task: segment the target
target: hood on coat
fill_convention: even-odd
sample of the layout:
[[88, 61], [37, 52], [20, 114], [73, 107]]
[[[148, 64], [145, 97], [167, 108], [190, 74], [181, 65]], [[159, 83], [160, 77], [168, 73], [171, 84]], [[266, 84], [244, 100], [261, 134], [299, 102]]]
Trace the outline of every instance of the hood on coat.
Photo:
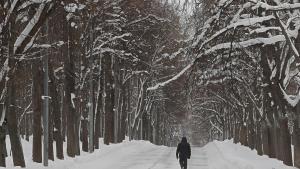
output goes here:
[[182, 142], [183, 143], [187, 143], [187, 141], [186, 137], [182, 137], [181, 143]]

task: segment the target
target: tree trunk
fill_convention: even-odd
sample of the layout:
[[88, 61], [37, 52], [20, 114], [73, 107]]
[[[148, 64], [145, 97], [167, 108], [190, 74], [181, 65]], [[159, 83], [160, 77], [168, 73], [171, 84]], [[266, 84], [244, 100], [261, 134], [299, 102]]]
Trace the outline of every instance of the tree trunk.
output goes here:
[[[294, 148], [294, 166], [300, 168], [300, 134], [299, 115], [298, 115], [296, 119], [294, 121], [293, 138]], [[297, 107], [297, 111], [300, 111], [298, 110], [300, 105], [298, 103]]]
[[[3, 122], [1, 127], [0, 125], [0, 167], [6, 167], [6, 159], [5, 161], [6, 155], [6, 140], [5, 142], [6, 138], [6, 122]], [[2, 106], [4, 105], [0, 105], [0, 110], [2, 110], [1, 116], [2, 119], [2, 115], [6, 116], [3, 114], [2, 113], [6, 113], [3, 111], [5, 111], [3, 107]]]
[[71, 25], [71, 21], [69, 21], [68, 26], [68, 35], [69, 39], [68, 50], [68, 55], [64, 57], [64, 71], [65, 75], [64, 84], [64, 112], [66, 113], [67, 121], [67, 155], [74, 158], [77, 152], [76, 135], [76, 128], [75, 126], [76, 120], [75, 97], [75, 81], [74, 64], [75, 50], [75, 46], [73, 38], [73, 33]]
[[270, 134], [268, 130], [268, 126], [267, 126], [266, 122], [263, 122], [262, 127], [262, 140], [263, 150], [263, 154], [264, 154], [269, 156], [270, 154], [270, 152], [269, 147], [270, 149], [269, 143], [269, 139], [271, 139], [270, 136]]
[[32, 64], [32, 81], [33, 79], [32, 88], [32, 97], [33, 117], [33, 146], [32, 155], [33, 161], [38, 163], [42, 163], [42, 131], [41, 120], [42, 106], [42, 102], [41, 98], [42, 96], [43, 86], [42, 81], [43, 83], [42, 72], [41, 63], [39, 59]]
[[25, 128], [25, 134], [26, 136], [25, 137], [26, 141], [29, 141], [29, 136], [31, 135], [30, 130], [30, 124], [32, 124], [30, 119], [31, 119], [30, 115], [26, 113], [24, 119], [25, 117], [25, 126], [26, 130]]
[[64, 159], [63, 150], [62, 126], [62, 122], [61, 119], [62, 117], [60, 109], [59, 96], [58, 92], [56, 87], [58, 86], [55, 78], [53, 69], [51, 63], [50, 66], [50, 70], [49, 74], [50, 84], [49, 82], [51, 101], [51, 105], [52, 109], [51, 113], [54, 124], [53, 129], [53, 139], [55, 140], [56, 144], [56, 157], [59, 159]]
[[247, 128], [245, 124], [242, 124], [240, 132], [240, 141], [242, 145], [247, 146], [248, 146], [247, 135]]
[[104, 86], [105, 93], [104, 95], [105, 97], [104, 98], [105, 124], [105, 128], [104, 143], [108, 145], [109, 143], [113, 143], [114, 141], [114, 90], [113, 83], [112, 66], [112, 56], [108, 54], [105, 54], [103, 58], [104, 70], [104, 81], [105, 79]]
[[276, 158], [279, 160], [283, 161], [283, 157], [284, 159], [283, 155], [281, 141], [281, 130], [279, 124], [281, 122], [276, 122], [279, 123], [275, 125], [273, 130], [274, 130], [275, 137], [274, 138], [275, 145], [276, 151], [275, 149], [276, 153]]
[[263, 155], [262, 142], [262, 136], [261, 127], [261, 123], [259, 122], [257, 122], [256, 129], [256, 148], [258, 155]]
[[120, 143], [122, 140], [125, 140], [126, 126], [126, 122], [125, 124], [127, 115], [126, 107], [127, 109], [126, 103], [126, 99], [127, 95], [126, 94], [125, 88], [126, 87], [122, 86], [122, 91], [123, 95], [122, 100], [123, 98], [122, 102], [121, 115], [120, 133], [119, 139]]
[[99, 67], [100, 69], [99, 74], [97, 96], [96, 103], [95, 116], [96, 116], [95, 120], [95, 124], [94, 141], [94, 145], [95, 149], [99, 149], [99, 140], [101, 133], [101, 123], [102, 117], [101, 119], [102, 110], [103, 104], [102, 106], [102, 101], [103, 85], [103, 81], [102, 64], [101, 58], [100, 56], [100, 60]]
[[[48, 159], [54, 161], [53, 143], [53, 132], [54, 128], [53, 123], [53, 113], [50, 109], [49, 112], [49, 117], [48, 128], [49, 132], [48, 141]], [[50, 97], [50, 94], [49, 95]]]
[[81, 131], [82, 129], [81, 133], [82, 132], [81, 136], [82, 144], [82, 149], [84, 152], [88, 152], [88, 130], [87, 111], [83, 110], [82, 109], [83, 113], [82, 111], [83, 115], [83, 119], [81, 121]]
[[266, 135], [268, 138], [268, 145], [267, 143], [268, 149], [269, 151], [267, 155], [271, 158], [276, 158], [276, 148], [274, 139], [275, 139], [274, 135], [274, 131], [272, 126], [267, 126]]
[[255, 147], [255, 138], [254, 123], [253, 114], [253, 110], [250, 109], [249, 112], [249, 125], [247, 126], [248, 134], [248, 138], [249, 148], [253, 150]]
[[11, 105], [7, 107], [7, 112], [6, 114], [8, 131], [11, 143], [11, 147], [13, 158], [13, 160], [14, 166], [18, 166], [25, 167], [24, 155], [18, 130], [18, 126], [17, 115], [15, 108], [16, 104], [15, 103], [16, 98], [14, 97], [16, 96], [15, 91], [15, 86], [14, 84], [15, 78], [12, 74], [8, 77], [10, 78], [8, 84], [8, 94], [7, 98], [8, 100], [7, 105]]
[[239, 120], [235, 119], [234, 132], [234, 143], [238, 143], [240, 141], [239, 137], [240, 138], [239, 132], [240, 134], [239, 129], [240, 131], [240, 126], [238, 121]]
[[288, 126], [288, 119], [286, 118], [282, 119], [281, 118], [279, 122], [280, 124], [280, 133], [281, 131], [280, 137], [280, 141], [282, 157], [283, 163], [289, 166], [293, 166], [292, 158], [291, 143], [291, 139]]

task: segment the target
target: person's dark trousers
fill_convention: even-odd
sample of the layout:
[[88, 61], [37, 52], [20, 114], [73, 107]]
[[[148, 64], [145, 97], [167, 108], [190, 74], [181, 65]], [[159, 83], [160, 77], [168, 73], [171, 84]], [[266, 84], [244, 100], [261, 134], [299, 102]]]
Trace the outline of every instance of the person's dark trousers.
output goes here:
[[181, 168], [182, 169], [187, 169], [187, 159], [185, 158], [180, 158], [179, 161]]

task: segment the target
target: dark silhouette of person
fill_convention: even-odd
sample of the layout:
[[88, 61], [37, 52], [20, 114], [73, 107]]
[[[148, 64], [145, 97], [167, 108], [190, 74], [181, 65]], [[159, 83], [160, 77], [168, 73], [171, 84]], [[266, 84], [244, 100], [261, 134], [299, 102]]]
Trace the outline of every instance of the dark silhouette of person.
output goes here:
[[187, 159], [190, 159], [191, 155], [191, 150], [190, 145], [187, 141], [186, 137], [182, 137], [182, 139], [180, 143], [178, 144], [176, 152], [176, 157], [178, 160], [178, 154], [179, 156], [179, 161], [181, 168], [182, 169], [187, 169]]

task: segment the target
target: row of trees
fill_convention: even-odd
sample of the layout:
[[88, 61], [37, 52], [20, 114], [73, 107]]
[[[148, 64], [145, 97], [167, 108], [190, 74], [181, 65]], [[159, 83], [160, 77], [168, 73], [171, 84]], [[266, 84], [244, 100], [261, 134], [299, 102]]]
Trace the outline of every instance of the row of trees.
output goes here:
[[[99, 147], [99, 138], [103, 136], [105, 144], [122, 142], [126, 135], [131, 139], [140, 139], [149, 140], [156, 144], [167, 144], [174, 138], [173, 132], [176, 128], [174, 124], [178, 115], [185, 110], [183, 106], [173, 110], [174, 102], [168, 98], [173, 95], [171, 89], [158, 88], [154, 90], [149, 88], [158, 82], [168, 77], [181, 68], [182, 51], [178, 49], [185, 45], [182, 41], [183, 37], [180, 28], [180, 19], [174, 8], [168, 1], [150, 0], [103, 0], [93, 1], [75, 0], [53, 1], [44, 0], [38, 1], [24, 0], [5, 0], [0, 2], [0, 115], [0, 166], [5, 166], [5, 160], [7, 155], [6, 144], [6, 133], [10, 136], [14, 166], [26, 167], [21, 143], [20, 136], [28, 140], [32, 139], [32, 158], [34, 162], [42, 163], [42, 142], [43, 138], [49, 137], [48, 159], [64, 159], [64, 150], [63, 143], [67, 142], [66, 152], [68, 156], [73, 157], [80, 155], [81, 150], [92, 152]], [[48, 123], [48, 129], [41, 126], [43, 116]], [[49, 119], [42, 113], [49, 108]], [[43, 105], [43, 101], [50, 100], [49, 107]], [[184, 102], [184, 97], [178, 92], [177, 97]], [[53, 150], [53, 143], [56, 144], [56, 155]], [[182, 86], [176, 83], [173, 88]]]
[[[195, 57], [189, 85], [189, 111], [194, 120], [194, 128], [203, 134], [205, 141], [213, 139], [229, 139], [233, 138], [235, 143], [239, 142], [244, 145], [256, 150], [259, 155], [265, 154], [272, 158], [276, 158], [283, 161], [286, 165], [300, 167], [299, 134], [299, 85], [299, 53], [300, 49], [299, 42], [299, 4], [298, 0], [284, 1], [262, 0], [237, 1], [231, 0], [221, 1], [199, 1], [200, 6], [196, 6], [196, 16], [204, 16], [196, 22], [197, 28], [191, 49]], [[294, 161], [292, 161], [292, 154], [291, 145], [294, 145]]]

